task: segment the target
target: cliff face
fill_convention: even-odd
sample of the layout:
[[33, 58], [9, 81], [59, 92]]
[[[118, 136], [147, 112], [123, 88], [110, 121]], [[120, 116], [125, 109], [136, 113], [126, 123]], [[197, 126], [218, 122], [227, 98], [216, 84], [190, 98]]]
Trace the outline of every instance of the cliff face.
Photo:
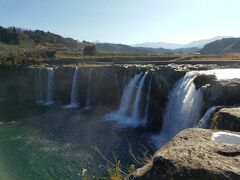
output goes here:
[[[143, 116], [146, 106], [147, 100], [149, 100], [148, 125], [152, 130], [156, 130], [160, 129], [163, 110], [167, 101], [168, 95], [176, 81], [183, 77], [188, 68], [175, 66], [158, 66], [150, 65], [144, 66], [126, 65], [108, 66], [98, 66], [85, 66], [79, 67], [77, 78], [78, 100], [81, 109], [86, 106], [88, 96], [90, 96], [90, 103], [93, 108], [100, 106], [104, 106], [110, 112], [118, 109], [123, 93], [124, 88], [135, 75], [144, 72], [148, 72], [143, 86], [142, 99], [143, 104], [141, 104], [139, 108], [140, 108]], [[12, 104], [13, 107], [16, 102], [29, 103], [35, 103], [40, 100], [44, 102], [47, 98], [48, 94], [49, 76], [47, 68], [44, 67], [40, 68], [32, 68], [9, 70], [1, 70], [0, 73], [1, 86], [0, 91], [0, 99], [7, 104]], [[54, 69], [53, 81], [52, 82], [53, 100], [56, 105], [63, 106], [69, 104], [71, 100], [72, 83], [75, 70], [75, 67], [60, 67]]]

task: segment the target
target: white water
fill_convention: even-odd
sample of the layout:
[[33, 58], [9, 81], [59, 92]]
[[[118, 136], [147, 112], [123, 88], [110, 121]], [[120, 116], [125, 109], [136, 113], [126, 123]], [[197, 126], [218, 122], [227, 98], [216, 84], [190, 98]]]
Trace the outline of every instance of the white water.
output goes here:
[[214, 112], [216, 111], [217, 107], [215, 106], [211, 107], [210, 107], [201, 119], [200, 119], [198, 127], [207, 129], [210, 128], [211, 124], [210, 123], [210, 119]]
[[[225, 79], [231, 79], [240, 78], [240, 69], [217, 69], [215, 70], [202, 71], [198, 71], [189, 72], [180, 80], [176, 84], [174, 88], [170, 93], [169, 100], [165, 109], [162, 127], [160, 133], [152, 138], [154, 142], [157, 146], [162, 146], [172, 138], [179, 132], [184, 129], [192, 127], [197, 125], [199, 121], [201, 109], [203, 105], [202, 94], [205, 88], [206, 87], [202, 87], [196, 91], [195, 86], [193, 82], [194, 79], [198, 74], [215, 75], [218, 80]], [[206, 116], [210, 114], [209, 111]]]
[[140, 105], [142, 98], [142, 92], [146, 76], [147, 76], [147, 72], [146, 72], [141, 79], [139, 83], [139, 84], [136, 95], [135, 100], [133, 106], [133, 108], [131, 116], [132, 119], [139, 120], [141, 115], [140, 113], [141, 113], [140, 109]]
[[85, 108], [83, 109], [90, 109], [91, 107], [91, 80], [93, 68], [91, 68], [89, 72], [88, 79], [88, 80], [87, 95]]
[[48, 76], [47, 87], [47, 94], [46, 103], [45, 101], [44, 105], [52, 105], [54, 103], [53, 98], [53, 84], [54, 74], [55, 70], [53, 68], [49, 68], [48, 66], [47, 71]]
[[115, 113], [118, 114], [120, 116], [124, 117], [128, 116], [128, 113], [130, 108], [132, 97], [134, 96], [134, 92], [140, 79], [142, 74], [138, 74], [134, 76], [131, 80], [127, 86], [125, 86], [122, 97], [121, 102], [121, 104], [117, 112]]
[[74, 73], [72, 81], [71, 96], [71, 101], [69, 105], [64, 106], [64, 108], [75, 108], [79, 107], [78, 98], [78, 75], [79, 69], [80, 68], [76, 67]]
[[149, 105], [150, 101], [151, 86], [152, 82], [153, 74], [152, 72], [151, 77], [148, 88], [148, 92], [146, 102], [147, 104], [145, 108], [144, 115], [144, 121], [147, 122], [148, 120]]
[[213, 133], [212, 137], [212, 141], [214, 141], [220, 143], [231, 144], [235, 144], [240, 145], [240, 135], [235, 134], [231, 133], [224, 132], [220, 131], [221, 132], [217, 132]]
[[141, 114], [140, 107], [141, 102], [142, 98], [142, 92], [145, 80], [147, 73], [144, 74], [142, 73], [134, 76], [130, 81], [125, 87], [123, 93], [120, 106], [118, 110], [105, 116], [105, 119], [115, 121], [119, 124], [125, 126], [129, 126], [134, 127], [145, 124], [144, 120], [140, 119]]
[[174, 88], [170, 93], [169, 100], [166, 107], [164, 114], [163, 122], [161, 130], [159, 135], [153, 137], [154, 142], [158, 145], [162, 146], [179, 132], [184, 129], [192, 127], [196, 121], [200, 119], [200, 112], [202, 104], [202, 91], [201, 87], [197, 92], [193, 81], [197, 74], [196, 72], [188, 72], [183, 78], [178, 81]]
[[43, 93], [42, 90], [43, 90], [42, 87], [43, 89], [42, 84], [42, 72], [43, 68], [41, 67], [39, 68], [38, 69], [38, 98], [37, 103], [41, 104], [44, 103]]

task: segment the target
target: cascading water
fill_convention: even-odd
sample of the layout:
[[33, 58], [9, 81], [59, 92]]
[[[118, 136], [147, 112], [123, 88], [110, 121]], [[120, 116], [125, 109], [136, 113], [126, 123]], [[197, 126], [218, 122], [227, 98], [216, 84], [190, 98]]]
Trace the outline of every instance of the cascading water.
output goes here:
[[124, 117], [128, 116], [128, 113], [130, 108], [132, 97], [134, 96], [134, 92], [136, 88], [137, 84], [138, 83], [140, 79], [142, 74], [138, 74], [134, 76], [131, 80], [127, 86], [125, 86], [122, 97], [120, 106], [117, 112], [115, 113], [118, 115], [122, 117]]
[[[147, 74], [139, 73], [141, 74], [136, 74], [125, 87], [123, 93], [120, 106], [119, 109], [115, 112], [106, 115], [105, 117], [107, 120], [111, 120], [116, 121], [120, 124], [122, 125], [135, 127], [141, 125], [145, 124], [144, 120], [140, 120], [141, 116], [140, 106], [142, 98], [142, 92], [145, 81]], [[136, 94], [135, 96], [135, 92], [136, 90]]]
[[43, 68], [41, 67], [39, 68], [38, 69], [38, 92], [37, 90], [38, 94], [38, 98], [37, 103], [41, 104], [44, 103], [43, 93], [42, 90], [43, 90], [42, 87], [43, 89], [42, 84], [42, 72]]
[[200, 74], [211, 75], [215, 75], [218, 80], [240, 78], [240, 69], [217, 69], [215, 70], [188, 72], [183, 78], [178, 81], [173, 89], [170, 93], [168, 102], [165, 110], [162, 127], [160, 133], [152, 138], [154, 142], [157, 146], [162, 146], [178, 133], [180, 131], [184, 129], [189, 128], [196, 126], [201, 122], [200, 128], [208, 125], [206, 123], [211, 115], [214, 111], [214, 108], [210, 108], [208, 112], [204, 115], [203, 119], [200, 120], [201, 116], [201, 112], [203, 104], [202, 94], [206, 87], [205, 85], [197, 90], [196, 89], [193, 81], [196, 76]]
[[78, 75], [79, 69], [80, 68], [76, 67], [74, 73], [72, 81], [71, 97], [71, 101], [69, 105], [64, 106], [64, 108], [75, 108], [79, 107], [78, 98]]
[[202, 118], [200, 119], [198, 127], [203, 128], [210, 128], [211, 125], [210, 120], [211, 117], [216, 110], [217, 108], [218, 107], [214, 106], [210, 108], [209, 108]]
[[43, 104], [48, 105], [52, 105], [54, 103], [53, 98], [53, 82], [55, 69], [51, 68], [48, 67], [47, 70], [48, 79], [47, 84], [47, 95], [46, 102]]
[[147, 76], [147, 72], [146, 72], [141, 79], [139, 83], [139, 84], [136, 95], [135, 100], [133, 104], [133, 108], [131, 116], [132, 119], [136, 119], [136, 120], [140, 119], [141, 114], [139, 113], [141, 113], [140, 110], [140, 105], [142, 97], [142, 92], [146, 76]]
[[195, 86], [193, 82], [194, 79], [198, 73], [196, 72], [189, 72], [181, 79], [177, 82], [174, 88], [170, 93], [169, 100], [166, 107], [164, 114], [163, 122], [161, 130], [159, 135], [153, 137], [154, 141], [157, 142], [157, 146], [162, 145], [168, 141], [180, 131], [186, 128], [193, 127], [194, 123], [200, 119], [200, 112], [202, 104], [202, 93], [203, 89], [201, 88], [196, 91]]
[[91, 68], [89, 72], [88, 79], [87, 95], [86, 100], [86, 104], [84, 109], [90, 109], [91, 107], [91, 81], [92, 73], [93, 69]]
[[147, 122], [148, 120], [148, 114], [150, 101], [151, 89], [153, 74], [152, 72], [151, 76], [148, 88], [148, 90], [146, 102], [147, 103], [145, 108], [144, 115], [144, 121]]

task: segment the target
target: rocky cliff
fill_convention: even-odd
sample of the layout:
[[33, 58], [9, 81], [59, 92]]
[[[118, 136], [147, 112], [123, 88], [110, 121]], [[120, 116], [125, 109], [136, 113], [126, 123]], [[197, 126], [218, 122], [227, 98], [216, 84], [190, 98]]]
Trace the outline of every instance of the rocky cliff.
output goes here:
[[[143, 167], [137, 170], [134, 175], [136, 179], [140, 179], [144, 180], [147, 179], [151, 180], [166, 179], [202, 179], [240, 179], [240, 163], [239, 159], [240, 151], [240, 145], [232, 144], [228, 144], [220, 143], [212, 141], [213, 130], [195, 129], [186, 129], [178, 134], [175, 138], [155, 153], [151, 160]], [[239, 133], [234, 133], [239, 135]]]
[[211, 120], [212, 121], [212, 125], [211, 125], [213, 129], [224, 130], [228, 130], [240, 132], [240, 108], [238, 107], [232, 107], [230, 108], [222, 108], [215, 112]]

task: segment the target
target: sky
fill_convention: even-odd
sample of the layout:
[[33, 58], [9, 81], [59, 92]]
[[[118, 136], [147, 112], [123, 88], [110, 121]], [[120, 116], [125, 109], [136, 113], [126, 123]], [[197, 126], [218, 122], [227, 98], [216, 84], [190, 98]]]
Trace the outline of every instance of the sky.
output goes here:
[[70, 37], [80, 41], [85, 40], [94, 42], [95, 41], [115, 43], [132, 44], [147, 42], [156, 42], [187, 43], [196, 40], [210, 38], [217, 36], [229, 36], [240, 37], [240, 0], [0, 0], [0, 26], [8, 27], [11, 26], [34, 30], [38, 29], [59, 34], [65, 37]]

